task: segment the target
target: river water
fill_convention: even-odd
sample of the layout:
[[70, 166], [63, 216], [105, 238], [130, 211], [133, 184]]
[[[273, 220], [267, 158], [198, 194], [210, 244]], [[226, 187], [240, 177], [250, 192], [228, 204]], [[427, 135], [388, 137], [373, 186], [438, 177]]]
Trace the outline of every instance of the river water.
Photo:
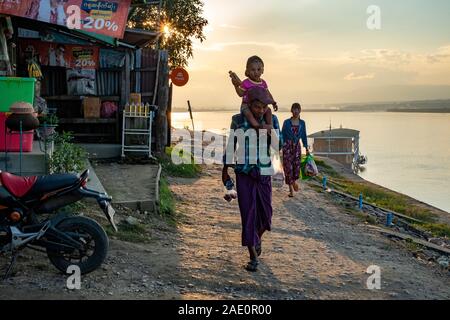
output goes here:
[[[304, 112], [301, 117], [306, 121], [308, 134], [328, 129], [331, 121], [332, 128], [344, 127], [360, 131], [360, 149], [362, 154], [367, 156], [369, 161], [365, 166], [365, 170], [358, 174], [364, 179], [405, 194], [441, 209], [450, 212], [450, 114], [429, 113], [351, 112]], [[193, 112], [195, 129], [209, 130], [220, 132], [229, 127], [231, 118], [235, 112]], [[188, 112], [172, 113], [172, 125], [176, 128], [192, 127]], [[290, 118], [290, 113], [280, 112], [277, 115], [281, 124], [285, 118]]]

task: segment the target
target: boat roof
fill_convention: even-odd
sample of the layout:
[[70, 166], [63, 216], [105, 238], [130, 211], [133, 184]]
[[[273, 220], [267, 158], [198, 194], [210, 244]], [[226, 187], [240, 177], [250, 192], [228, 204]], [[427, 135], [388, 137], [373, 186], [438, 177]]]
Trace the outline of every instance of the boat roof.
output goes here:
[[352, 129], [340, 128], [337, 129], [325, 130], [323, 130], [307, 136], [310, 138], [322, 138], [341, 137], [358, 137], [360, 132], [360, 131]]

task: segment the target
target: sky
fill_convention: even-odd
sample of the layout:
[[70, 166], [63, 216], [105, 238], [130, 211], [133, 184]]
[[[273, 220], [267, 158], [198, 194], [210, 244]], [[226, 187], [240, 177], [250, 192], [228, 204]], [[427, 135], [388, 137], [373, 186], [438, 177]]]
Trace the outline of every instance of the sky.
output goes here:
[[[450, 99], [450, 0], [282, 0], [204, 0], [204, 16], [210, 21], [205, 30], [206, 42], [194, 41], [194, 58], [189, 60], [188, 72], [191, 78], [186, 87], [174, 87], [173, 109], [185, 109], [189, 99], [194, 110], [213, 108], [239, 108], [240, 100], [230, 82], [228, 72], [233, 69], [243, 80], [247, 57], [257, 54], [265, 61], [265, 72], [263, 77], [268, 83], [270, 90], [281, 109], [288, 108], [295, 101], [304, 105], [409, 100]], [[367, 20], [373, 21], [373, 12], [367, 13], [368, 7], [374, 5], [380, 9], [380, 29], [368, 29]]]

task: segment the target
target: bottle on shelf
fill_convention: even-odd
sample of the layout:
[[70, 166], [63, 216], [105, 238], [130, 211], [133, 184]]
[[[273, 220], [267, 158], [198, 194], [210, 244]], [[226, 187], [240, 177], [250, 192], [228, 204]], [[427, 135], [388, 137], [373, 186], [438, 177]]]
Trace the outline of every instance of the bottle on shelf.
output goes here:
[[151, 116], [150, 115], [150, 106], [148, 102], [145, 104], [145, 117]]

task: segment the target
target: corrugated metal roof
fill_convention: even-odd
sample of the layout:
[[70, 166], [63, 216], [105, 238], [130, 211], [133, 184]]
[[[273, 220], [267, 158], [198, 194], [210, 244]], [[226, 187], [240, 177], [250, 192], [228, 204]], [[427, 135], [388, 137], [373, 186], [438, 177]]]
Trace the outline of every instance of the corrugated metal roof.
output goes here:
[[91, 32], [87, 32], [83, 30], [71, 30], [77, 32], [94, 39], [98, 41], [100, 41], [109, 44], [113, 46], [117, 46], [117, 39], [112, 37], [111, 37], [101, 34]]
[[357, 130], [352, 129], [338, 128], [340, 129], [325, 130], [314, 133], [308, 136], [310, 138], [321, 138], [340, 137], [358, 137], [359, 135], [359, 131]]
[[159, 34], [158, 32], [146, 30], [138, 29], [128, 29], [128, 27], [125, 31], [124, 38], [120, 41], [139, 47], [144, 47], [148, 44], [157, 41]]

